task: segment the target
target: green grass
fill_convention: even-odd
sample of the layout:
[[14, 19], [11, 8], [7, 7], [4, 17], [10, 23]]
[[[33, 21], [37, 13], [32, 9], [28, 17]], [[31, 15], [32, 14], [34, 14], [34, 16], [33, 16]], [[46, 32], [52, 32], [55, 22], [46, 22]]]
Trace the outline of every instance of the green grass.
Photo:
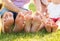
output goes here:
[[[13, 33], [4, 33], [3, 35], [3, 32], [0, 36], [0, 41], [60, 41], [60, 31], [54, 32], [55, 33], [50, 33], [46, 32], [44, 29], [40, 31], [35, 33], [28, 33], [24, 32], [16, 33], [11, 32]], [[36, 10], [33, 4], [32, 5], [31, 3], [29, 8], [34, 12]]]
[[23, 32], [17, 33], [9, 33], [11, 34], [7, 33], [8, 34], [4, 33], [6, 34], [1, 34], [0, 37], [0, 41], [60, 41], [60, 31], [55, 32], [53, 33], [49, 33], [44, 30], [34, 33], [27, 33]]
[[36, 10], [36, 8], [34, 4], [32, 2], [29, 6], [29, 9], [33, 11], [34, 13]]

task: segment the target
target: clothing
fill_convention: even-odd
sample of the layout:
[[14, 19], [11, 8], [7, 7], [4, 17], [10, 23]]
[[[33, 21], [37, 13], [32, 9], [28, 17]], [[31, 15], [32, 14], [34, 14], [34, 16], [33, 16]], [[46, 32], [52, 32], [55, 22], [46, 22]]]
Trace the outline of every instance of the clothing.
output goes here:
[[23, 5], [25, 5], [31, 1], [29, 0], [12, 0], [14, 1], [11, 0], [16, 6], [20, 8], [21, 7], [28, 7]]
[[[28, 7], [30, 0], [11, 0], [16, 6], [24, 10], [27, 10], [28, 12]], [[14, 21], [16, 19], [17, 13], [15, 12], [11, 12], [13, 13]]]
[[59, 20], [60, 20], [60, 18], [50, 18], [55, 22]]
[[4, 8], [0, 11], [0, 15], [2, 15], [7, 11], [9, 11], [5, 8]]
[[[22, 8], [25, 4], [29, 2], [31, 0], [11, 0], [16, 6], [24, 10], [28, 10], [24, 8]], [[3, 8], [0, 12], [1, 15], [3, 15], [7, 10], [8, 12], [9, 10], [5, 8]], [[16, 12], [15, 12], [10, 11], [10, 12], [14, 13], [13, 14], [14, 20], [16, 18], [17, 14]], [[27, 6], [26, 4], [25, 8]]]
[[17, 14], [16, 12], [11, 12], [13, 13], [13, 17], [15, 21]]
[[49, 17], [52, 18], [60, 18], [60, 4], [55, 4], [51, 2], [50, 4], [49, 2], [48, 8], [47, 6]]
[[8, 11], [13, 13], [14, 20], [16, 18], [17, 14], [16, 12], [9, 11], [8, 9], [4, 8], [0, 11], [1, 18], [2, 17], [4, 13]]

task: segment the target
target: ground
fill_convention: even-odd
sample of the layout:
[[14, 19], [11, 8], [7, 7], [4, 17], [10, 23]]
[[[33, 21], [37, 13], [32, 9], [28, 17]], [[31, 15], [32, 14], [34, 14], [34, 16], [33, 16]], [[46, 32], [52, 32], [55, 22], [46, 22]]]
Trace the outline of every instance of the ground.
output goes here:
[[[3, 32], [0, 36], [0, 41], [60, 41], [60, 31], [55, 32], [51, 33], [46, 32], [46, 30], [44, 29], [40, 31], [35, 33], [24, 33], [26, 32], [15, 33], [11, 32], [13, 33], [4, 33], [3, 35]], [[29, 8], [34, 12], [36, 9], [33, 8], [35, 8], [33, 4], [32, 5], [31, 3]]]
[[9, 33], [5, 34], [7, 33], [0, 35], [0, 41], [60, 41], [60, 31], [55, 32], [53, 33], [49, 33], [44, 30], [34, 33], [27, 33], [23, 32], [17, 33], [13, 33], [7, 34]]

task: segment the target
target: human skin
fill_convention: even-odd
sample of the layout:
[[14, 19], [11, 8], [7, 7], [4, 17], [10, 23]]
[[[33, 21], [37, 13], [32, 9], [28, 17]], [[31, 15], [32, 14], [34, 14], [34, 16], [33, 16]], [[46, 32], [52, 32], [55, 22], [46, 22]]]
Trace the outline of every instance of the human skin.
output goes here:
[[7, 33], [11, 32], [11, 26], [14, 22], [13, 15], [11, 12], [5, 12], [2, 18], [3, 19], [4, 27], [4, 32], [9, 32]]
[[11, 0], [3, 0], [4, 3], [6, 8], [9, 10], [13, 11], [14, 12], [18, 12], [16, 13], [20, 12], [20, 8], [19, 8], [13, 4]]
[[30, 11], [28, 12], [26, 12], [26, 14], [24, 18], [25, 19], [25, 23], [23, 24], [25, 24], [24, 31], [27, 32], [31, 32], [32, 20], [32, 12]]
[[[46, 0], [37, 0], [39, 1], [35, 0], [34, 1], [34, 3], [36, 7], [36, 11], [38, 11], [44, 15], [47, 17], [49, 16], [48, 12], [47, 12], [48, 0], [44, 1]], [[44, 13], [45, 13], [46, 14], [44, 14]]]
[[32, 19], [32, 23], [31, 32], [37, 32], [41, 29], [40, 24], [41, 26], [41, 18], [37, 12], [33, 15]]
[[[15, 5], [14, 4], [11, 0], [3, 0], [5, 7], [9, 10], [17, 13], [23, 11], [21, 10], [26, 11], [20, 8]], [[26, 3], [25, 2], [25, 4], [26, 4]]]
[[16, 32], [21, 32], [24, 28], [24, 14], [21, 12], [19, 12], [15, 20], [15, 25], [13, 31]]

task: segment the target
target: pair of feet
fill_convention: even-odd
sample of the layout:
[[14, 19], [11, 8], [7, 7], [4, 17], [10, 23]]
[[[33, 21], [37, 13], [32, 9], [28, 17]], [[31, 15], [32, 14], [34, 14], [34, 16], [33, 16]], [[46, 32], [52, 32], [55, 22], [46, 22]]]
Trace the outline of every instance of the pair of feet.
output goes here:
[[47, 19], [47, 23], [45, 20], [45, 28], [47, 32], [56, 32], [58, 29], [58, 25], [51, 19]]
[[[3, 19], [4, 27], [4, 32], [6, 32], [10, 33], [12, 30], [12, 28], [11, 28], [14, 23], [13, 13], [9, 12], [5, 12], [2, 18]], [[18, 13], [18, 14], [15, 20], [15, 25], [13, 29], [14, 32], [21, 32], [19, 31], [23, 30], [24, 26], [24, 15], [22, 13]]]
[[[48, 16], [48, 18], [45, 16], [41, 14], [39, 14], [41, 17], [41, 22], [43, 23], [41, 23], [45, 28], [47, 32], [56, 32], [59, 28], [60, 30], [59, 23], [60, 25], [60, 20], [59, 20], [56, 22], [55, 22], [50, 18]], [[40, 26], [41, 26], [41, 25], [40, 24]]]

